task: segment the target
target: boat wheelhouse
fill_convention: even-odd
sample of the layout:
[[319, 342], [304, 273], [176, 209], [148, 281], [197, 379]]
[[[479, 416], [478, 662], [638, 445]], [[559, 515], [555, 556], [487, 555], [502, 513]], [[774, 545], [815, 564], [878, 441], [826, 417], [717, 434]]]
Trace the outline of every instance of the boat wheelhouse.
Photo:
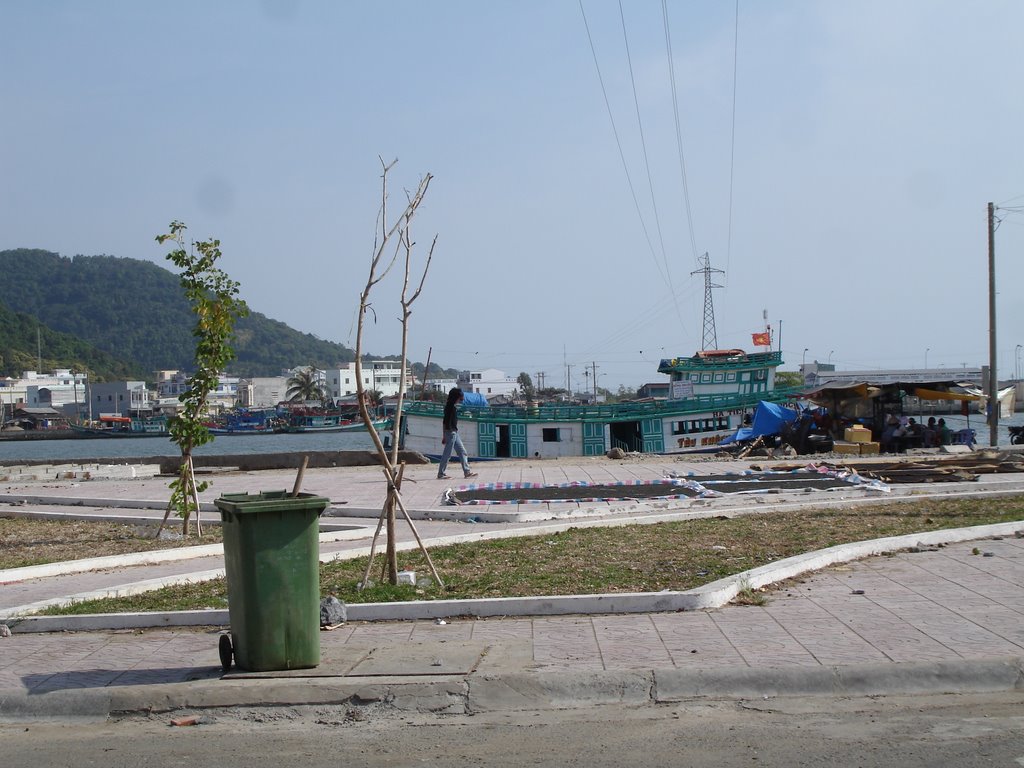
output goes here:
[[[661, 360], [658, 371], [671, 377], [668, 399], [601, 405], [554, 404], [518, 406], [462, 407], [459, 416], [459, 433], [471, 458], [554, 458], [566, 456], [598, 456], [615, 447], [628, 452], [663, 453], [712, 448], [742, 425], [744, 415], [751, 414], [759, 401], [782, 399], [786, 393], [774, 390], [775, 370], [782, 363], [781, 352], [748, 353], [736, 349], [698, 352], [692, 357]], [[443, 404], [413, 400], [404, 404], [403, 446], [431, 457], [441, 454]]]

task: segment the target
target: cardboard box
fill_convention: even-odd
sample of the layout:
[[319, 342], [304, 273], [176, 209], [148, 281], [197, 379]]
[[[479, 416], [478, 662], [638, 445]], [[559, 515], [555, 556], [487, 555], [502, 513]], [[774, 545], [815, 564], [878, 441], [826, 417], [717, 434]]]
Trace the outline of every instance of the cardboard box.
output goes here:
[[833, 447], [833, 451], [838, 454], [859, 455], [861, 443], [852, 442], [834, 441]]
[[845, 429], [844, 434], [844, 440], [848, 442], [866, 443], [871, 441], [871, 431], [863, 426], [857, 425]]
[[878, 455], [880, 452], [880, 443], [876, 442], [866, 442], [859, 444], [861, 456], [872, 455]]

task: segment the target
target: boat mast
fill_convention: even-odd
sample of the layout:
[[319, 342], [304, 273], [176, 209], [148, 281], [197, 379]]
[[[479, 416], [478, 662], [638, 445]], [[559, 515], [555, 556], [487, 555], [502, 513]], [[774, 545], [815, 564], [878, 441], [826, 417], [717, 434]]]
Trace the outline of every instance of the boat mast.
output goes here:
[[722, 286], [712, 282], [712, 273], [719, 273], [724, 274], [724, 270], [711, 268], [709, 255], [706, 251], [698, 260], [701, 268], [692, 272], [690, 275], [703, 274], [705, 287], [702, 345], [701, 351], [718, 348], [715, 324], [712, 292], [712, 288], [721, 288]]

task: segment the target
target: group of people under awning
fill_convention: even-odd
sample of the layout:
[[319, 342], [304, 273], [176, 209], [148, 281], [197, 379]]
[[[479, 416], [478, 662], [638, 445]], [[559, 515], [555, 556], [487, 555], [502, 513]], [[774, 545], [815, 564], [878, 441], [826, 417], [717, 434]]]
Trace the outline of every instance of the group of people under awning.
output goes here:
[[721, 444], [746, 443], [759, 439], [763, 442], [786, 442], [802, 454], [833, 450], [833, 440], [842, 440], [847, 427], [858, 425], [871, 429], [872, 440], [879, 442], [882, 452], [897, 452], [916, 447], [937, 447], [957, 442], [960, 437], [945, 424], [945, 419], [930, 417], [925, 425], [903, 414], [903, 399], [908, 396], [930, 401], [941, 400], [960, 400], [965, 410], [969, 401], [986, 399], [984, 395], [969, 392], [952, 380], [942, 382], [828, 383], [800, 394], [798, 399], [812, 404], [815, 408], [801, 408], [765, 402], [759, 403], [751, 421]]
[[884, 453], [895, 453], [902, 452], [909, 448], [930, 448], [952, 444], [953, 432], [947, 425], [944, 418], [929, 417], [927, 423], [922, 425], [912, 417], [900, 416], [890, 413], [880, 437], [880, 450]]

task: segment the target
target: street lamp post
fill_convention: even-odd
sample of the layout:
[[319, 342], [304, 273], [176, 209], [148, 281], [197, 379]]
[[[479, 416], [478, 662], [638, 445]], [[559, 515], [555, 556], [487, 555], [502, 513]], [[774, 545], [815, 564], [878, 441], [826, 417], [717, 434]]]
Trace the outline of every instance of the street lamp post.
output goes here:
[[1017, 344], [1015, 350], [1015, 379], [1019, 381], [1021, 376], [1020, 369], [1020, 357], [1022, 348], [1022, 344]]
[[930, 350], [930, 348], [926, 348], [924, 359], [925, 363], [924, 365], [924, 369], [927, 370], [928, 368], [928, 354]]
[[803, 353], [801, 367], [802, 369], [805, 364], [806, 358], [806, 352], [809, 351], [809, 348], [804, 348]]
[[829, 365], [830, 363], [831, 365], [831, 359], [834, 352], [834, 350], [830, 350], [827, 361]]

